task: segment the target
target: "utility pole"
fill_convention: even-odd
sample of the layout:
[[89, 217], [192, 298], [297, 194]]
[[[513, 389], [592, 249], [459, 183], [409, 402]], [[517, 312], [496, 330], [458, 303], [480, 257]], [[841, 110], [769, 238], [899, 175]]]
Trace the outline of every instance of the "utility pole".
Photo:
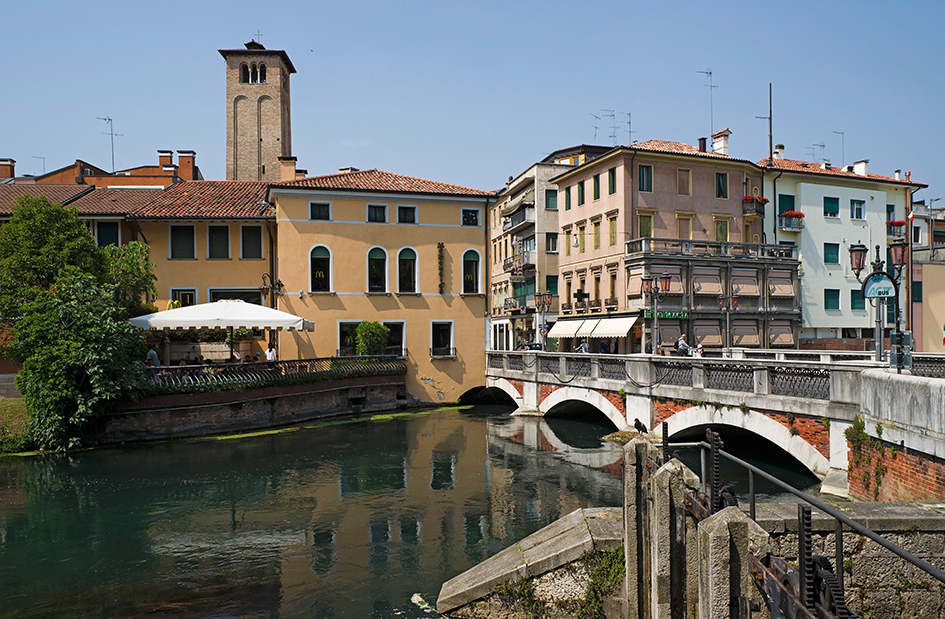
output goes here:
[[713, 90], [719, 86], [713, 85], [713, 73], [710, 67], [703, 71], [697, 71], [697, 73], [708, 75], [709, 83], [707, 86], [710, 90], [710, 137], [714, 132], [714, 117], [713, 94]]

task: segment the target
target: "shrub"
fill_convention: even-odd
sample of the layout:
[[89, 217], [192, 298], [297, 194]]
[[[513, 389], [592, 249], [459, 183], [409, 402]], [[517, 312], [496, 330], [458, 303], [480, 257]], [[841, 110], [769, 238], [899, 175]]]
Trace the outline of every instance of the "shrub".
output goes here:
[[384, 354], [387, 345], [389, 334], [389, 329], [377, 322], [366, 321], [361, 323], [355, 328], [356, 344], [356, 355], [367, 355], [371, 356]]

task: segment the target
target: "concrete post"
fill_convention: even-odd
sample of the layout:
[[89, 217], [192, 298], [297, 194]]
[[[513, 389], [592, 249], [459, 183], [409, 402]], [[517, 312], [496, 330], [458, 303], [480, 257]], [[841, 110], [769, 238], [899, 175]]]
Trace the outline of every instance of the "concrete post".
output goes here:
[[624, 446], [624, 539], [625, 561], [625, 587], [626, 601], [624, 617], [628, 619], [647, 619], [646, 611], [649, 604], [649, 563], [645, 560], [648, 552], [645, 541], [649, 538], [647, 523], [648, 497], [651, 477], [646, 460], [656, 460], [660, 451], [647, 440], [636, 437]]
[[767, 606], [760, 590], [754, 583], [749, 570], [749, 554], [760, 556], [770, 551], [772, 544], [768, 534], [737, 507], [727, 507], [698, 524], [699, 580], [699, 619], [729, 619], [732, 615], [731, 605], [733, 598], [746, 597], [757, 602], [765, 610]]
[[705, 365], [693, 363], [692, 366], [692, 387], [696, 389], [706, 389], [706, 370]]
[[757, 367], [753, 370], [754, 386], [754, 393], [758, 395], [768, 395], [770, 390], [769, 384], [769, 375], [768, 368], [764, 367]]
[[699, 491], [701, 482], [698, 476], [681, 462], [673, 459], [662, 466], [652, 477], [653, 505], [650, 519], [651, 543], [651, 616], [655, 618], [691, 617], [690, 608], [695, 608], [698, 597], [698, 580], [687, 576], [698, 574], [698, 551], [696, 521], [690, 516], [683, 515], [684, 493], [688, 490], [692, 495]]

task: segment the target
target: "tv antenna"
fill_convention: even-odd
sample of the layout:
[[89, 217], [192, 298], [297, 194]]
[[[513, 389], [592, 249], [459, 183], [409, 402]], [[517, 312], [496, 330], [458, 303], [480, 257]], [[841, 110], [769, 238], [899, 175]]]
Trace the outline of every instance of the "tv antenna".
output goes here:
[[845, 167], [845, 155], [844, 132], [838, 131], [833, 131], [834, 134], [839, 134], [841, 137], [841, 142], [842, 162], [842, 167]]
[[43, 175], [45, 175], [46, 171], [45, 161], [45, 157], [41, 156], [33, 156], [30, 158], [34, 158], [41, 159], [43, 163]]
[[105, 121], [109, 124], [109, 132], [102, 132], [102, 134], [110, 136], [111, 140], [111, 152], [112, 174], [116, 173], [115, 172], [114, 141], [115, 136], [122, 137], [124, 134], [118, 134], [114, 133], [113, 128], [113, 119], [109, 116], [105, 117], [97, 117], [97, 119]]
[[631, 112], [626, 112], [628, 118], [627, 122], [628, 130], [628, 146], [632, 144], [633, 142], [632, 138], [632, 134], [636, 132], [632, 130], [632, 116]]
[[768, 120], [769, 150], [769, 156], [767, 164], [769, 166], [773, 166], [773, 142], [772, 119], [772, 84], [769, 82], [769, 112], [768, 116], [757, 116], [754, 118]]
[[[595, 124], [593, 125], [594, 131], [594, 142], [596, 145], [597, 138], [597, 134], [598, 126], [599, 125]], [[590, 113], [596, 120], [598, 122], [601, 120], [600, 117], [592, 113]]]
[[616, 117], [615, 110], [609, 109], [601, 109], [602, 112], [608, 112], [607, 114], [603, 114], [602, 117], [611, 119], [611, 134], [607, 137], [609, 137], [613, 140], [613, 144], [615, 147], [617, 138], [616, 131]]
[[710, 137], [714, 132], [714, 115], [713, 94], [713, 90], [719, 87], [713, 84], [713, 73], [710, 67], [705, 70], [696, 72], [698, 73], [707, 75], [709, 80], [709, 84], [704, 85], [710, 89]]

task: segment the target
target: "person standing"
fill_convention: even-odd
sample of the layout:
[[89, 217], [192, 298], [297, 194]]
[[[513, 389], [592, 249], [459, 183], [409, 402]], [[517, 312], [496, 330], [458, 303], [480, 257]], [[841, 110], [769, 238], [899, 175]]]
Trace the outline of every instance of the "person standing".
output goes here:
[[272, 362], [276, 361], [277, 355], [276, 356], [276, 350], [271, 342], [266, 351], [266, 357], [267, 361]]
[[146, 358], [151, 362], [151, 367], [157, 368], [161, 366], [158, 355], [153, 344], [149, 344]]

